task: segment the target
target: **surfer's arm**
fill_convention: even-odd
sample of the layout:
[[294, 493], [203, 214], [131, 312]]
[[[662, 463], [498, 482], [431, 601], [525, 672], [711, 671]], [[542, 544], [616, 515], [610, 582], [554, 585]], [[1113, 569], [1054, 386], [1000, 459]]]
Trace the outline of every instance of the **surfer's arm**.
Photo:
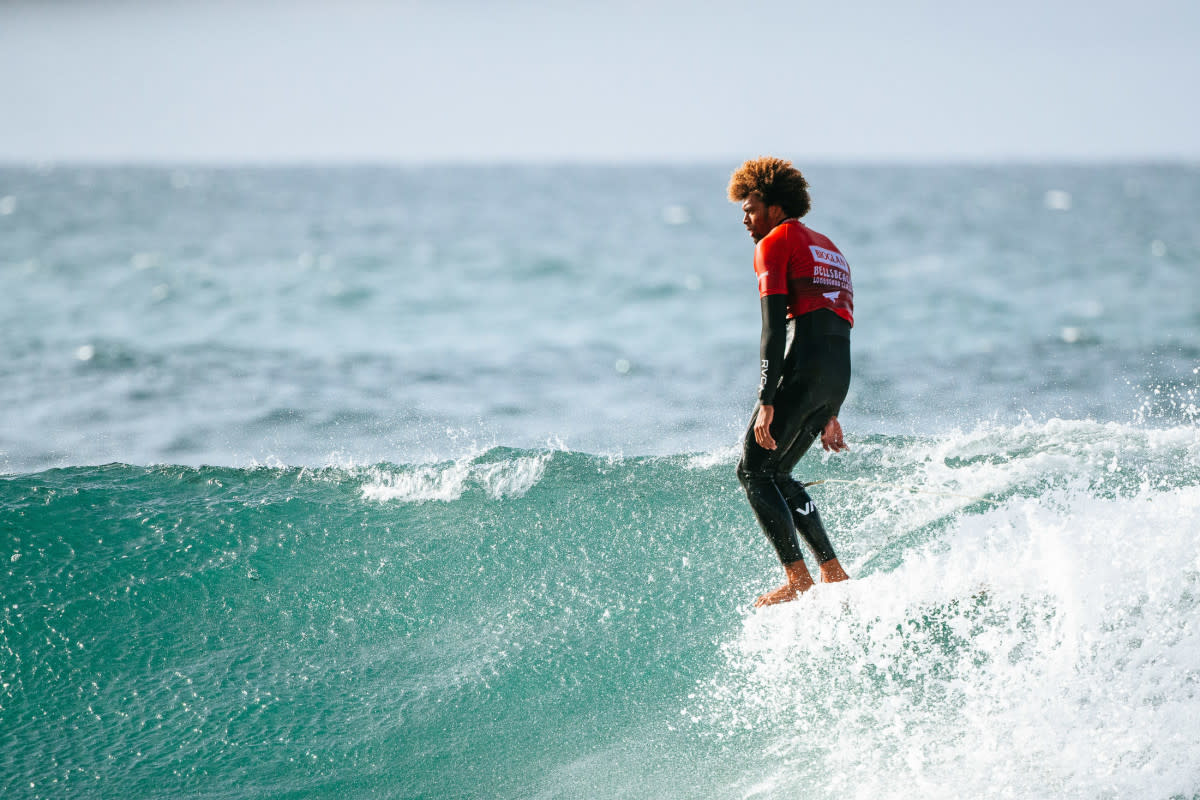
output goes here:
[[786, 343], [788, 294], [769, 294], [761, 297], [762, 329], [760, 344], [760, 374], [759, 401], [764, 407], [772, 405], [782, 371]]
[[774, 411], [773, 402], [781, 374], [786, 342], [786, 317], [788, 296], [784, 294], [771, 294], [761, 297], [762, 331], [760, 343], [760, 382], [759, 393], [760, 407], [755, 424], [755, 437], [760, 446], [768, 450], [773, 450], [777, 447], [770, 430]]

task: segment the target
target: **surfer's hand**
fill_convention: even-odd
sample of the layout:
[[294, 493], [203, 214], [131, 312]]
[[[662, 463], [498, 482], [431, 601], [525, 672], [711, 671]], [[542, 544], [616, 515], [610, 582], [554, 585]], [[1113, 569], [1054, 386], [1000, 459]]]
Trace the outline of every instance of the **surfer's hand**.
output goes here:
[[776, 443], [770, 432], [770, 426], [773, 419], [774, 410], [772, 405], [762, 405], [759, 410], [754, 427], [755, 438], [759, 445], [768, 450], [772, 450], [776, 449]]
[[837, 452], [848, 449], [843, 436], [843, 432], [837, 417], [832, 417], [827, 423], [824, 428], [821, 435], [821, 440], [823, 449], [830, 452]]

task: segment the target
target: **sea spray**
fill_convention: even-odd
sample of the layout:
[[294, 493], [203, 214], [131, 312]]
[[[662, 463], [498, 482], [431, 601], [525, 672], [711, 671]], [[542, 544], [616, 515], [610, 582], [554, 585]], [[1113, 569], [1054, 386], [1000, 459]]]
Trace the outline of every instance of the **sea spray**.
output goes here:
[[798, 476], [843, 480], [812, 489], [853, 581], [819, 587], [793, 604], [753, 612], [750, 601], [781, 577], [732, 473], [737, 451], [626, 458], [565, 451], [493, 449], [438, 463], [255, 468], [105, 465], [0, 476], [0, 771], [5, 797], [715, 797], [1018, 797], [1192, 797], [1197, 791], [1200, 633], [1194, 621], [1200, 578], [1193, 531], [1200, 514], [1200, 436], [1193, 426], [1153, 428], [1051, 419], [920, 436], [852, 436], [850, 453], [805, 459]]
[[1014, 498], [1001, 508], [963, 518], [935, 543], [910, 552], [897, 569], [815, 592], [795, 604], [747, 616], [739, 635], [724, 645], [725, 662], [696, 701], [697, 729], [730, 742], [775, 779], [762, 796], [790, 796], [790, 787], [807, 786], [814, 797], [899, 797], [899, 785], [928, 797], [1191, 797], [1197, 788], [1200, 743], [1191, 720], [1200, 702], [1200, 631], [1195, 612], [1200, 589], [1200, 560], [1192, 536], [1200, 513], [1200, 487], [1190, 486], [1106, 500], [1081, 491], [1055, 491], [1038, 498]]

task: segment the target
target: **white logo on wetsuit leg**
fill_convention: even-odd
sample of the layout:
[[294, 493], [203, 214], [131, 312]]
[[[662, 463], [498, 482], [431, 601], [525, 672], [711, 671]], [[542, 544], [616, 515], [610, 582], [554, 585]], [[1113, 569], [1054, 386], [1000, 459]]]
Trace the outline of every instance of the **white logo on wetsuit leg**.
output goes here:
[[761, 362], [760, 385], [760, 389], [764, 388], [767, 383], [767, 378], [769, 363], [767, 359], [762, 359]]
[[795, 509], [797, 513], [807, 515], [815, 510], [813, 503], [810, 501], [803, 507], [799, 507]]

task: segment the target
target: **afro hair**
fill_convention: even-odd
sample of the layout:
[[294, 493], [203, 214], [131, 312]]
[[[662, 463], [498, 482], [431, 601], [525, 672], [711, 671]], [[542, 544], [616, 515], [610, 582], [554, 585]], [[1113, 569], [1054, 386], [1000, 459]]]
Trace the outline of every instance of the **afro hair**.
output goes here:
[[780, 206], [789, 217], [803, 217], [810, 209], [810, 200], [807, 181], [799, 170], [793, 167], [792, 162], [774, 157], [765, 156], [747, 161], [732, 174], [728, 188], [729, 199], [734, 202], [742, 202], [753, 193], [759, 195], [766, 204]]

